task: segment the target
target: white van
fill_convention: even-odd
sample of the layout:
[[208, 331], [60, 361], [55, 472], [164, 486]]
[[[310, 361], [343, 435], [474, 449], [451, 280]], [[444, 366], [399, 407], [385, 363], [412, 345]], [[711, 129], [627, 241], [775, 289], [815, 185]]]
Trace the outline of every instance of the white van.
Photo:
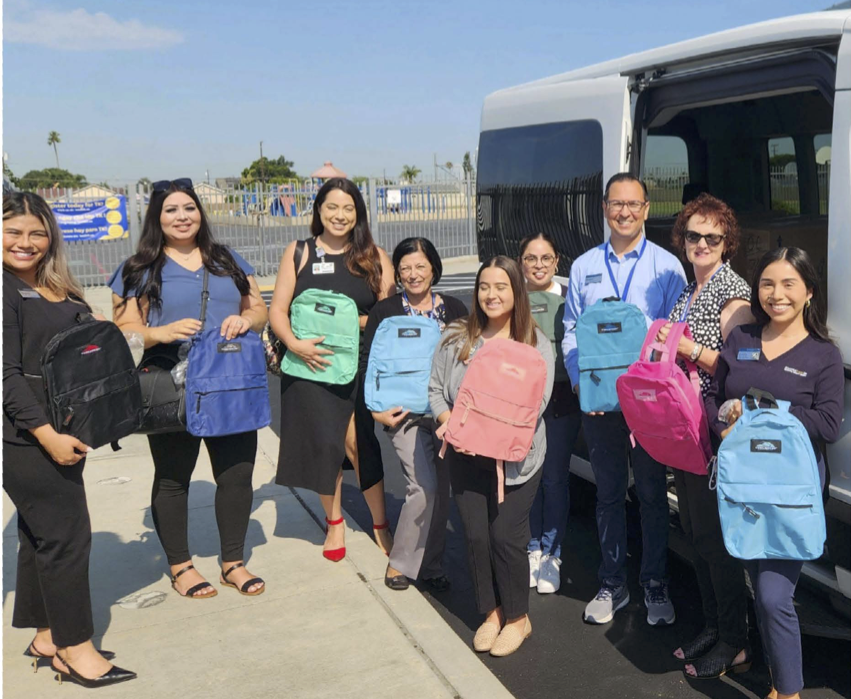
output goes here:
[[[642, 177], [650, 189], [651, 209], [646, 231], [650, 239], [670, 249], [671, 223], [684, 202], [707, 190], [736, 209], [742, 229], [742, 244], [732, 266], [747, 279], [765, 250], [782, 245], [807, 249], [827, 283], [828, 322], [845, 359], [845, 418], [840, 440], [826, 449], [830, 474], [826, 556], [804, 566], [804, 578], [842, 614], [824, 614], [801, 625], [808, 632], [848, 638], [851, 609], [851, 313], [851, 10], [837, 10], [780, 19], [709, 35], [499, 91], [487, 96], [483, 105], [477, 172], [478, 240], [480, 259], [499, 253], [517, 257], [519, 241], [530, 232], [545, 231], [555, 238], [563, 257], [559, 274], [566, 277], [574, 259], [609, 236], [602, 212], [602, 184], [615, 173], [628, 170]], [[588, 460], [574, 456], [573, 471], [592, 481]]]

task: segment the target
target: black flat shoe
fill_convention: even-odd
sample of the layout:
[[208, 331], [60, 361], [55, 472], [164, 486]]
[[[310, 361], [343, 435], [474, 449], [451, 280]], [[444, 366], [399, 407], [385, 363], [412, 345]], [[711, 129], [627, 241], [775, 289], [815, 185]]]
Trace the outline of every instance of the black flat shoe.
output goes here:
[[707, 653], [719, 641], [719, 632], [717, 628], [708, 627], [703, 629], [697, 637], [681, 646], [684, 656], [681, 660], [688, 662], [701, 657]]
[[[751, 667], [752, 663], [751, 652], [749, 648], [737, 648], [719, 640], [716, 645], [707, 654], [691, 663], [696, 671], [696, 675], [689, 675], [684, 668], [683, 673], [687, 679], [717, 679], [728, 673], [737, 674], [747, 672]], [[737, 664], [733, 664], [734, 659], [743, 649], [745, 653], [745, 660]]]
[[427, 578], [422, 580], [422, 583], [432, 591], [435, 592], [443, 592], [449, 589], [452, 585], [446, 575], [442, 575], [432, 578]]
[[384, 581], [386, 586], [391, 589], [400, 591], [408, 589], [410, 583], [407, 577], [403, 575], [392, 576], [392, 577], [385, 575]]
[[[41, 659], [51, 659], [55, 656], [41, 653], [36, 648], [33, 641], [23, 654], [26, 657], [32, 658], [32, 664], [34, 673], [37, 673], [38, 669], [38, 661]], [[97, 650], [103, 658], [107, 660], [112, 660], [115, 656], [114, 652], [106, 650]]]
[[75, 670], [65, 661], [57, 655], [56, 660], [68, 670], [66, 672], [53, 667], [56, 672], [56, 678], [61, 686], [63, 680], [69, 680], [86, 688], [95, 688], [109, 685], [131, 680], [137, 677], [136, 673], [116, 666], [114, 666], [106, 673], [92, 680], [81, 675]]

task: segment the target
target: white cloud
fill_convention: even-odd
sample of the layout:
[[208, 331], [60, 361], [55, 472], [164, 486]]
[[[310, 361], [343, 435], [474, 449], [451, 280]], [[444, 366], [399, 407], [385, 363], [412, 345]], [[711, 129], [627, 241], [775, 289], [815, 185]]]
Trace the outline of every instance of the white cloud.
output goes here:
[[14, 17], [8, 17], [4, 23], [4, 40], [11, 43], [32, 44], [60, 50], [90, 51], [107, 50], [132, 50], [165, 48], [182, 42], [185, 38], [181, 33], [173, 30], [145, 24], [135, 19], [120, 21], [103, 12], [91, 13], [81, 8], [68, 11], [39, 9], [34, 11], [20, 5]]

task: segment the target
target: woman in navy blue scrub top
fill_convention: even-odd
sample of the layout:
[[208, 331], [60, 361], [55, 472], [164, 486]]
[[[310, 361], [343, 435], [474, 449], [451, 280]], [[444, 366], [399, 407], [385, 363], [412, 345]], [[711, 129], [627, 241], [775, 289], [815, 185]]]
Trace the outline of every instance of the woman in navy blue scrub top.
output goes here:
[[[711, 430], [724, 439], [742, 413], [741, 398], [751, 387], [768, 391], [777, 399], [791, 403], [789, 412], [799, 419], [813, 442], [822, 486], [825, 481], [825, 463], [820, 444], [838, 439], [843, 413], [844, 374], [841, 353], [829, 338], [818, 275], [805, 251], [798, 248], [778, 248], [765, 254], [755, 272], [752, 284], [751, 310], [757, 323], [735, 327], [725, 342], [706, 401], [707, 414]], [[754, 591], [754, 604], [765, 657], [771, 673], [773, 687], [769, 699], [797, 698], [803, 686], [800, 628], [793, 602], [795, 589], [803, 564], [801, 560], [744, 560]], [[730, 398], [733, 402], [722, 422], [719, 418], [720, 408]]]
[[[137, 252], [119, 267], [108, 282], [113, 291], [115, 321], [121, 329], [142, 333], [146, 349], [171, 355], [176, 362], [179, 347], [201, 329], [200, 312], [205, 267], [209, 273], [205, 328], [221, 326], [221, 334], [227, 341], [250, 331], [261, 332], [267, 320], [267, 311], [254, 278], [254, 269], [234, 251], [214, 242], [210, 226], [189, 178], [154, 183]], [[189, 485], [202, 441], [185, 431], [148, 436], [155, 468], [152, 498], [153, 521], [168, 560], [173, 588], [184, 597], [205, 598], [218, 594], [192, 565], [187, 536], [187, 510]], [[221, 544], [222, 566], [220, 582], [250, 596], [264, 592], [264, 580], [251, 575], [244, 566], [243, 550], [253, 496], [252, 477], [257, 446], [256, 430], [239, 434], [205, 439], [216, 483], [215, 509]]]

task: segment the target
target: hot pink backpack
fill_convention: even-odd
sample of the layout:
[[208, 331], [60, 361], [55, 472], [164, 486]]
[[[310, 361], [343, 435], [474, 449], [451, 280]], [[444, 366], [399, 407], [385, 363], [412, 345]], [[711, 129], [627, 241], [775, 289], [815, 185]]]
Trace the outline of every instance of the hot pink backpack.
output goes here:
[[447, 443], [477, 455], [497, 459], [498, 503], [504, 500], [504, 461], [523, 461], [530, 450], [539, 416], [546, 382], [546, 363], [537, 348], [513, 340], [497, 338], [489, 341], [476, 351], [463, 378], [447, 427], [440, 455], [444, 455]]
[[[629, 367], [628, 371], [617, 379], [616, 387], [622, 412], [631, 433], [630, 437], [634, 448], [636, 440], [652, 458], [666, 466], [706, 476], [708, 463], [712, 455], [707, 421], [695, 363], [685, 360], [688, 376], [677, 364], [677, 346], [682, 334], [691, 340], [691, 333], [686, 323], [674, 323], [664, 345], [654, 341], [658, 332], [668, 321], [661, 319], [654, 322], [647, 335], [638, 360]], [[661, 354], [659, 361], [650, 361], [654, 350]]]

